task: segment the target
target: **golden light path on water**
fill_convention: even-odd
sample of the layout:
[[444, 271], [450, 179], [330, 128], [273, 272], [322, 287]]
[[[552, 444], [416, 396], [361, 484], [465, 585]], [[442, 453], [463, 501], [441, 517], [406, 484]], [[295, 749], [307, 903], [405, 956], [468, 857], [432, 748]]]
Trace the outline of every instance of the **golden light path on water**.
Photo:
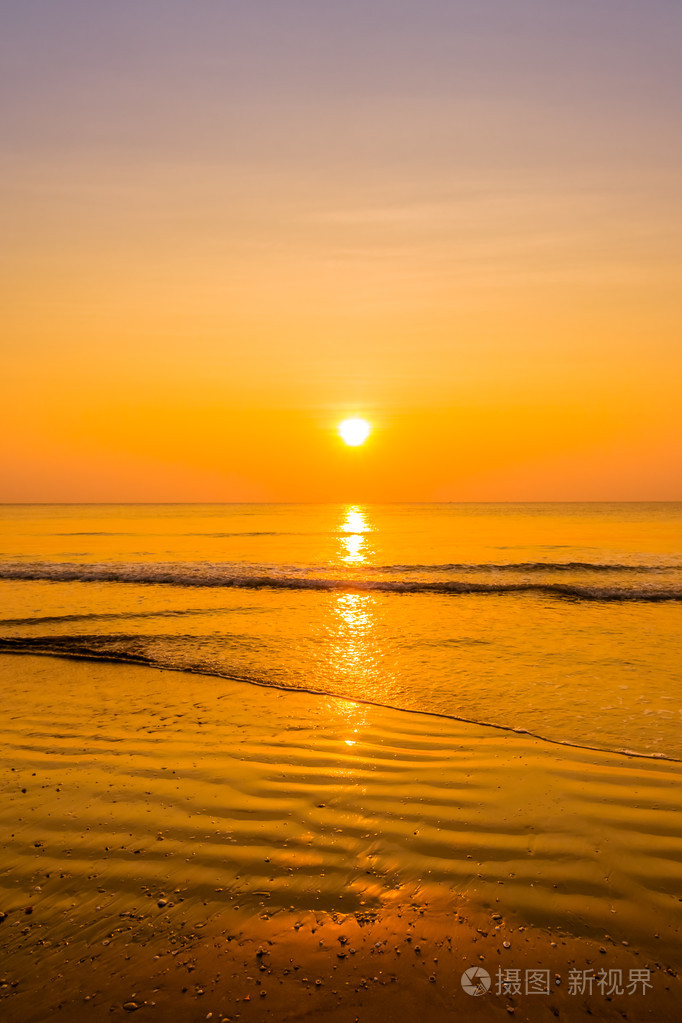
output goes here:
[[365, 535], [371, 528], [368, 524], [363, 511], [356, 506], [349, 506], [346, 510], [346, 516], [340, 527], [341, 531], [350, 535], [341, 537], [341, 562], [358, 565], [366, 563], [368, 553]]
[[[362, 700], [377, 684], [379, 672], [379, 661], [373, 648], [376, 635], [376, 621], [374, 611], [374, 598], [373, 594], [339, 593], [332, 604], [331, 643], [331, 667], [334, 675], [345, 680]], [[366, 565], [371, 552], [365, 536], [373, 530], [364, 511], [356, 505], [350, 505], [345, 510], [345, 517], [340, 524], [340, 542], [339, 558], [342, 562], [356, 566]], [[359, 731], [365, 719], [365, 708], [362, 704], [334, 702], [334, 715], [341, 713], [347, 718], [348, 736], [343, 742], [351, 748], [357, 744]]]

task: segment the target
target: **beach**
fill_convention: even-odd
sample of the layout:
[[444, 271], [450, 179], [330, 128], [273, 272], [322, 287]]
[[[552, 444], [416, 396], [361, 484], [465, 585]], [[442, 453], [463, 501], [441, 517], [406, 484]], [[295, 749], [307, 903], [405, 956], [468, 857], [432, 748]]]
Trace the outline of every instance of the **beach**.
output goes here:
[[0, 1023], [492, 1023], [510, 1019], [532, 1023], [682, 1023], [682, 347], [680, 343], [682, 2], [447, 0], [140, 2], [0, 2], [3, 111], [2, 440], [0, 455]]
[[[448, 1019], [674, 1019], [680, 995], [680, 765], [670, 761], [561, 747], [508, 731], [322, 696], [287, 692], [181, 672], [71, 658], [7, 655], [2, 658], [2, 860], [0, 867], [3, 1019], [18, 1023], [56, 1019], [101, 1020], [136, 1014], [142, 1019], [338, 1020]], [[491, 989], [479, 997], [463, 991], [461, 974], [473, 965], [490, 973]], [[526, 971], [540, 971], [540, 992], [526, 993]]]

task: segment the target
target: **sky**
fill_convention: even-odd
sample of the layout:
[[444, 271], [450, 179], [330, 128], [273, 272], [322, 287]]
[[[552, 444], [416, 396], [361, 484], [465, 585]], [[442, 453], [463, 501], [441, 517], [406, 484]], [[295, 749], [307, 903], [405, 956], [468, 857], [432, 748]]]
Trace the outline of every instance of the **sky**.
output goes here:
[[[341, 501], [682, 500], [681, 325], [682, 203], [682, 5], [676, 0], [351, 0], [116, 0], [0, 0], [0, 113], [2, 373], [0, 495], [2, 501]], [[374, 429], [363, 447], [345, 448], [335, 429], [348, 415], [366, 418]]]

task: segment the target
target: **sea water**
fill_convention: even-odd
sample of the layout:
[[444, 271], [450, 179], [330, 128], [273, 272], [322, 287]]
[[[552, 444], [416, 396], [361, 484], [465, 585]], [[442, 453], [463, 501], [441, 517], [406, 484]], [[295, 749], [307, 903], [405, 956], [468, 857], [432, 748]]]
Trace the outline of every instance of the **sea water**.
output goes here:
[[258, 714], [259, 686], [321, 693], [423, 714], [439, 715], [530, 733], [556, 743], [682, 759], [680, 639], [682, 634], [682, 504], [631, 504], [175, 505], [12, 505], [1, 508], [0, 559], [0, 651], [50, 654], [146, 664], [184, 672], [190, 689], [197, 674], [252, 683], [253, 714]]

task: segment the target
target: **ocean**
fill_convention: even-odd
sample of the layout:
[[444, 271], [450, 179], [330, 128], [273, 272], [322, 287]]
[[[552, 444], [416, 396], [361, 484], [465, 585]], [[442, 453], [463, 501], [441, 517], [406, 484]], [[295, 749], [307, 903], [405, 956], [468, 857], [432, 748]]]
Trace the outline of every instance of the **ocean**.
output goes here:
[[185, 673], [189, 688], [195, 675], [249, 682], [254, 713], [258, 713], [260, 686], [322, 694], [403, 711], [440, 716], [530, 734], [552, 743], [682, 760], [680, 640], [682, 633], [682, 504], [610, 504], [200, 505], [13, 505], [2, 508], [0, 578], [2, 605], [0, 652], [44, 654], [142, 664]]

